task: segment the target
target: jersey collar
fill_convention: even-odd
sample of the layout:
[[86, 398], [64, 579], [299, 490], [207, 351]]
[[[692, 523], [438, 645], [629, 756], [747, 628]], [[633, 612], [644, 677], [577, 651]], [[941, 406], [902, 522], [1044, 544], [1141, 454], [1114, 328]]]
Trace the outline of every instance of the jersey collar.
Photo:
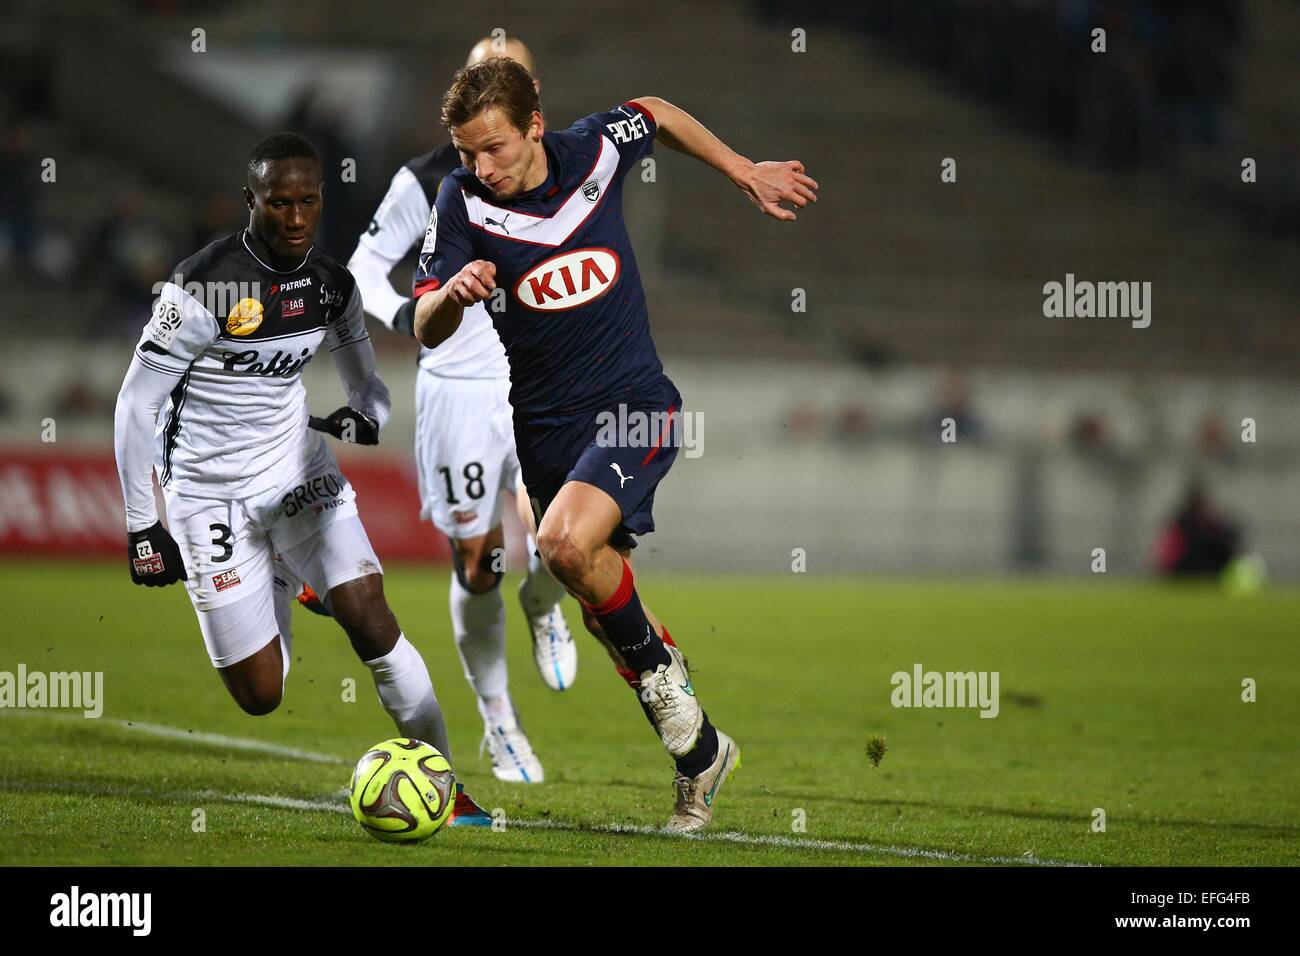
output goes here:
[[245, 248], [262, 267], [271, 272], [283, 275], [291, 274], [299, 271], [304, 267], [314, 250], [314, 244], [310, 246], [301, 262], [296, 266], [287, 270], [278, 270], [263, 261], [252, 248], [248, 240], [248, 231], [246, 227], [241, 232], [241, 240]]

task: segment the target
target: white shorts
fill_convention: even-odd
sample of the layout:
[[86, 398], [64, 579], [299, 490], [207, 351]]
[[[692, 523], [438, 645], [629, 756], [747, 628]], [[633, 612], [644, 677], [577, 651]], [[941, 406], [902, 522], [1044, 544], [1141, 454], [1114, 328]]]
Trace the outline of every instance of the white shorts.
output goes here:
[[259, 650], [288, 626], [288, 604], [294, 597], [285, 570], [310, 584], [323, 597], [333, 588], [348, 581], [383, 571], [358, 516], [354, 491], [340, 470], [332, 453], [322, 440], [296, 484], [247, 499], [221, 500], [164, 493], [169, 529], [183, 556], [188, 573], [186, 587], [197, 614], [208, 652], [215, 668], [229, 667]]
[[520, 481], [513, 431], [513, 414], [508, 401], [509, 381], [502, 379], [467, 379], [445, 378], [422, 371], [417, 375], [415, 448], [422, 519], [429, 519], [439, 530], [455, 540], [481, 536], [502, 522], [501, 493], [514, 493]]

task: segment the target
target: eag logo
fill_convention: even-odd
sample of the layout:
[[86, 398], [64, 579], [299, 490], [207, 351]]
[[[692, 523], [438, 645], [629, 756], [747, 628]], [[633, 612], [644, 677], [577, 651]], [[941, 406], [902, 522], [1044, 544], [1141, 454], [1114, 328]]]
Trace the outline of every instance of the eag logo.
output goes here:
[[212, 577], [214, 587], [217, 592], [226, 590], [241, 583], [237, 569], [231, 569], [229, 570], [220, 572]]
[[615, 285], [621, 271], [621, 260], [613, 250], [605, 248], [586, 248], [551, 256], [536, 265], [522, 276], [514, 288], [514, 297], [529, 310], [545, 312], [566, 311], [587, 304], [601, 297]]

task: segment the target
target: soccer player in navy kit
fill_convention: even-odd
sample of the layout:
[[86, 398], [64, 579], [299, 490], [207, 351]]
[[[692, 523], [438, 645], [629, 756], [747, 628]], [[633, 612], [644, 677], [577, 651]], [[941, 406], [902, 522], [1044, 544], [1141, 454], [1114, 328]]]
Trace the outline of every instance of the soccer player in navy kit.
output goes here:
[[816, 184], [797, 161], [755, 164], [733, 152], [688, 114], [657, 97], [640, 97], [608, 112], [592, 114], [562, 132], [546, 132], [531, 74], [515, 60], [494, 58], [459, 71], [444, 99], [441, 118], [465, 166], [445, 178], [430, 218], [414, 284], [416, 338], [433, 349], [457, 330], [465, 307], [493, 298], [490, 313], [509, 360], [517, 453], [538, 521], [537, 546], [549, 570], [582, 604], [587, 627], [602, 634], [634, 675], [644, 709], [676, 764], [676, 805], [668, 829], [691, 832], [710, 823], [715, 794], [740, 761], [735, 741], [713, 727], [700, 705], [680, 654], [640, 600], [628, 560], [636, 535], [653, 531], [653, 492], [677, 455], [666, 428], [643, 447], [611, 446], [598, 440], [601, 412], [669, 421], [681, 412], [681, 397], [663, 370], [650, 335], [647, 306], [620, 206], [623, 179], [657, 139], [722, 171], [765, 213], [783, 221], [796, 218], [781, 202], [801, 207], [815, 200]]

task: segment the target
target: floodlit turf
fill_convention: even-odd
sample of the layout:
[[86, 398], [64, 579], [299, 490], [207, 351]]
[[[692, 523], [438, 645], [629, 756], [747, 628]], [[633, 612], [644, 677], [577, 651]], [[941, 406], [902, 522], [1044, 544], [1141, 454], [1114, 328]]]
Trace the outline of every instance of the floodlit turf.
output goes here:
[[[505, 810], [505, 832], [448, 830], [415, 847], [385, 846], [364, 835], [342, 808], [351, 763], [369, 744], [394, 735], [363, 668], [332, 622], [297, 610], [293, 669], [285, 702], [275, 715], [254, 719], [240, 713], [211, 671], [184, 591], [133, 588], [123, 566], [0, 564], [5, 619], [0, 626], [0, 671], [104, 671], [106, 706], [99, 721], [48, 711], [0, 711], [0, 864], [691, 864], [780, 865], [1035, 862], [1118, 864], [1294, 864], [1300, 861], [1300, 641], [1300, 591], [1276, 589], [1237, 599], [1211, 589], [1084, 582], [1073, 584], [930, 581], [649, 577], [640, 588], [686, 651], [708, 713], [741, 744], [745, 766], [721, 793], [709, 837], [689, 840], [653, 833], [671, 809], [671, 765], [599, 647], [583, 634], [577, 685], [563, 695], [547, 690], [536, 676], [510, 578], [506, 582], [513, 694], [548, 775], [546, 784], [527, 788], [498, 783], [476, 751], [480, 722], [453, 648], [446, 611], [446, 569], [393, 569], [386, 588], [403, 628], [427, 658], [448, 717], [458, 774], [481, 804]], [[1002, 711], [992, 720], [972, 710], [894, 709], [890, 676], [917, 663], [932, 671], [999, 671]], [[878, 768], [867, 758], [870, 737], [887, 742]], [[1242, 679], [1256, 679], [1258, 702], [1242, 703]], [[296, 750], [277, 754], [238, 745], [250, 740]], [[342, 701], [344, 678], [357, 682], [357, 702]], [[192, 832], [195, 808], [205, 810], [207, 832]], [[1093, 832], [1094, 808], [1105, 810], [1105, 832]]]

